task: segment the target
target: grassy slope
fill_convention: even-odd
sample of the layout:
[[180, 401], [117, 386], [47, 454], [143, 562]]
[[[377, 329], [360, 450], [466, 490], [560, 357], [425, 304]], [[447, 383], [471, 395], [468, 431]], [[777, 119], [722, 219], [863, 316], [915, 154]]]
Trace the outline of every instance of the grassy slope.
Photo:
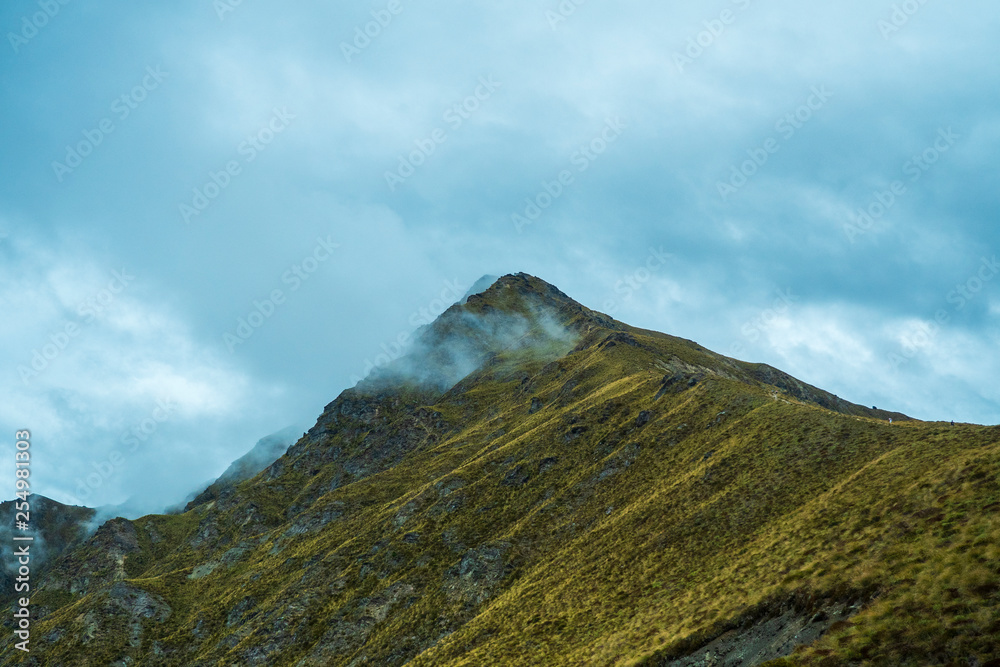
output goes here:
[[[143, 665], [202, 664], [347, 665], [364, 656], [369, 664], [456, 665], [639, 665], [699, 644], [741, 616], [829, 598], [868, 602], [860, 614], [783, 663], [832, 665], [865, 658], [876, 664], [966, 664], [971, 655], [987, 660], [1000, 640], [999, 559], [1000, 429], [915, 422], [889, 424], [863, 415], [834, 413], [752, 380], [740, 366], [678, 339], [634, 330], [607, 330], [576, 311], [563, 314], [577, 323], [584, 338], [576, 350], [553, 364], [513, 352], [499, 354], [481, 373], [442, 396], [379, 397], [380, 411], [328, 431], [270, 480], [268, 471], [241, 486], [238, 500], [199, 507], [183, 515], [136, 520], [136, 546], [120, 559], [99, 560], [109, 549], [92, 544], [63, 561], [61, 576], [67, 581], [82, 571], [90, 578], [86, 596], [55, 587], [37, 594], [34, 603], [59, 608], [34, 629], [36, 652], [61, 665], [108, 664], [127, 655]], [[107, 601], [107, 586], [95, 585], [102, 576], [163, 596], [173, 611], [165, 621], [142, 619], [145, 635], [131, 646], [127, 622]], [[382, 470], [367, 453], [335, 490], [323, 493], [348, 463], [312, 464], [311, 452], [342, 448], [347, 459], [373, 433], [401, 433], [407, 436], [404, 457]], [[292, 533], [288, 506], [317, 498], [309, 511], [335, 516], [324, 528]], [[246, 551], [197, 579], [195, 566], [218, 562], [235, 547]], [[2, 664], [18, 664], [26, 657], [6, 649]], [[412, 416], [422, 399], [434, 403], [419, 419]], [[666, 374], [680, 378], [657, 400]], [[211, 537], [195, 548], [189, 540], [203, 531]], [[531, 413], [532, 397], [545, 406]]]

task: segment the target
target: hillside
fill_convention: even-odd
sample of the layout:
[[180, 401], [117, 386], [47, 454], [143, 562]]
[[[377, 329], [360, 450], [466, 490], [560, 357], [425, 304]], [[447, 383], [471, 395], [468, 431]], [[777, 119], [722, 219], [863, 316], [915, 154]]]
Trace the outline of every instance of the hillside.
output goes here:
[[856, 405], [771, 368], [722, 357], [690, 341], [629, 326], [587, 308], [537, 277], [507, 275], [424, 328], [412, 352], [333, 400], [308, 432], [263, 472], [235, 485], [224, 485], [182, 514], [109, 520], [89, 540], [59, 556], [36, 583], [31, 654], [3, 647], [1, 665], [268, 665], [304, 667], [327, 665], [475, 666], [492, 665], [1000, 665], [1000, 428], [923, 422]]

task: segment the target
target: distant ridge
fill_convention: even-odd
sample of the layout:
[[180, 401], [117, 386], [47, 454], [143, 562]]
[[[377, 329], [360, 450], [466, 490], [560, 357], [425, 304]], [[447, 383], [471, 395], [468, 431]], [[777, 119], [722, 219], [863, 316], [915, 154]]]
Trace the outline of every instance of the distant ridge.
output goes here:
[[471, 287], [463, 296], [458, 303], [464, 305], [467, 301], [469, 297], [484, 292], [497, 281], [500, 277], [489, 275], [484, 275], [474, 283]]
[[260, 439], [250, 451], [235, 461], [208, 487], [186, 505], [185, 512], [198, 505], [214, 500], [224, 488], [231, 487], [254, 476], [277, 460], [302, 433], [297, 426], [289, 426], [277, 432]]

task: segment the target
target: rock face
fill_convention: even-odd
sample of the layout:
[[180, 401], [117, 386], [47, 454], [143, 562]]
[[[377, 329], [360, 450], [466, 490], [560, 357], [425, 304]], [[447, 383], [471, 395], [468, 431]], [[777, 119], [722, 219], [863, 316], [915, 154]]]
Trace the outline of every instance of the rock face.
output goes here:
[[502, 278], [453, 307], [421, 332], [411, 355], [337, 396], [302, 437], [252, 476], [229, 476], [180, 514], [109, 520], [87, 539], [68, 543], [33, 579], [32, 653], [0, 647], [0, 665], [286, 666], [633, 665], [751, 665], [782, 657], [790, 664], [912, 664], [987, 663], [998, 641], [994, 618], [1000, 618], [996, 481], [1000, 475], [1000, 430], [908, 422], [889, 426], [882, 413], [854, 405], [770, 369], [728, 359], [685, 340], [627, 326], [577, 303], [544, 281], [520, 273]]
[[693, 650], [687, 656], [675, 659], [653, 658], [647, 662], [647, 667], [738, 667], [758, 665], [792, 655], [797, 648], [814, 643], [835, 625], [848, 626], [850, 618], [864, 607], [865, 601], [861, 600], [854, 603], [829, 603], [807, 610], [791, 608], [781, 611], [779, 615], [762, 618], [738, 628], [728, 630], [709, 642]]
[[335, 619], [329, 628], [302, 664], [319, 667], [330, 664], [344, 655], [355, 651], [362, 646], [374, 628], [388, 618], [393, 609], [400, 605], [412, 604], [413, 600], [408, 599], [415, 591], [414, 586], [401, 582], [397, 582], [378, 594], [361, 600], [341, 617]]
[[449, 598], [465, 605], [474, 607], [479, 605], [490, 598], [505, 575], [513, 571], [513, 566], [506, 562], [512, 545], [505, 543], [499, 543], [495, 545], [486, 545], [467, 551], [456, 566], [449, 569], [446, 575], [444, 588]]

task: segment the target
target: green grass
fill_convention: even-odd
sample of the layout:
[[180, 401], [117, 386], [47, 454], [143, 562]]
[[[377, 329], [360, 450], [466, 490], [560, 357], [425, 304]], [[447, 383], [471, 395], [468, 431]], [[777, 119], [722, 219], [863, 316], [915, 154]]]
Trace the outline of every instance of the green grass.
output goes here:
[[[250, 664], [255, 650], [274, 665], [350, 664], [362, 658], [377, 665], [644, 665], [657, 656], [692, 649], [743, 619], [765, 616], [790, 601], [866, 600], [865, 608], [817, 642], [772, 665], [956, 664], [973, 656], [985, 661], [1000, 643], [1000, 486], [1000, 432], [995, 428], [898, 421], [891, 426], [862, 407], [834, 413], [802, 398], [807, 393], [779, 392], [755, 378], [753, 367], [719, 357], [684, 340], [632, 329], [595, 326], [592, 313], [570, 303], [559, 304], [559, 315], [580, 332], [576, 349], [501, 350], [483, 369], [442, 396], [411, 388], [362, 399], [379, 410], [339, 416], [336, 427], [293, 456], [274, 480], [265, 473], [240, 485], [236, 499], [220, 499], [180, 515], [139, 518], [137, 547], [120, 565], [93, 543], [69, 555], [52, 573], [52, 591], [38, 594], [54, 611], [36, 625], [37, 653], [61, 665], [107, 664], [128, 655], [140, 665]], [[110, 617], [102, 595], [116, 578], [156, 594], [173, 609], [164, 624], [146, 620], [141, 646], [129, 646], [123, 622]], [[287, 513], [292, 506], [341, 514], [323, 528], [285, 536], [298, 518]], [[244, 557], [193, 580], [193, 570], [243, 545]], [[495, 307], [529, 312], [509, 289], [490, 302]], [[502, 554], [499, 565], [468, 566], [474, 556], [492, 547]], [[686, 378], [682, 388], [655, 399], [668, 372]], [[88, 612], [106, 620], [91, 641], [81, 639]], [[196, 549], [189, 540], [206, 529], [217, 536]], [[24, 657], [7, 648], [2, 664], [19, 664]], [[64, 635], [48, 645], [42, 638], [58, 628]], [[326, 655], [310, 657], [321, 644], [337, 648]], [[354, 636], [336, 644], [337, 628]], [[243, 604], [243, 622], [230, 623]], [[347, 481], [329, 491], [337, 474]], [[531, 413], [533, 397], [545, 406]], [[472, 575], [460, 577], [463, 559]]]

